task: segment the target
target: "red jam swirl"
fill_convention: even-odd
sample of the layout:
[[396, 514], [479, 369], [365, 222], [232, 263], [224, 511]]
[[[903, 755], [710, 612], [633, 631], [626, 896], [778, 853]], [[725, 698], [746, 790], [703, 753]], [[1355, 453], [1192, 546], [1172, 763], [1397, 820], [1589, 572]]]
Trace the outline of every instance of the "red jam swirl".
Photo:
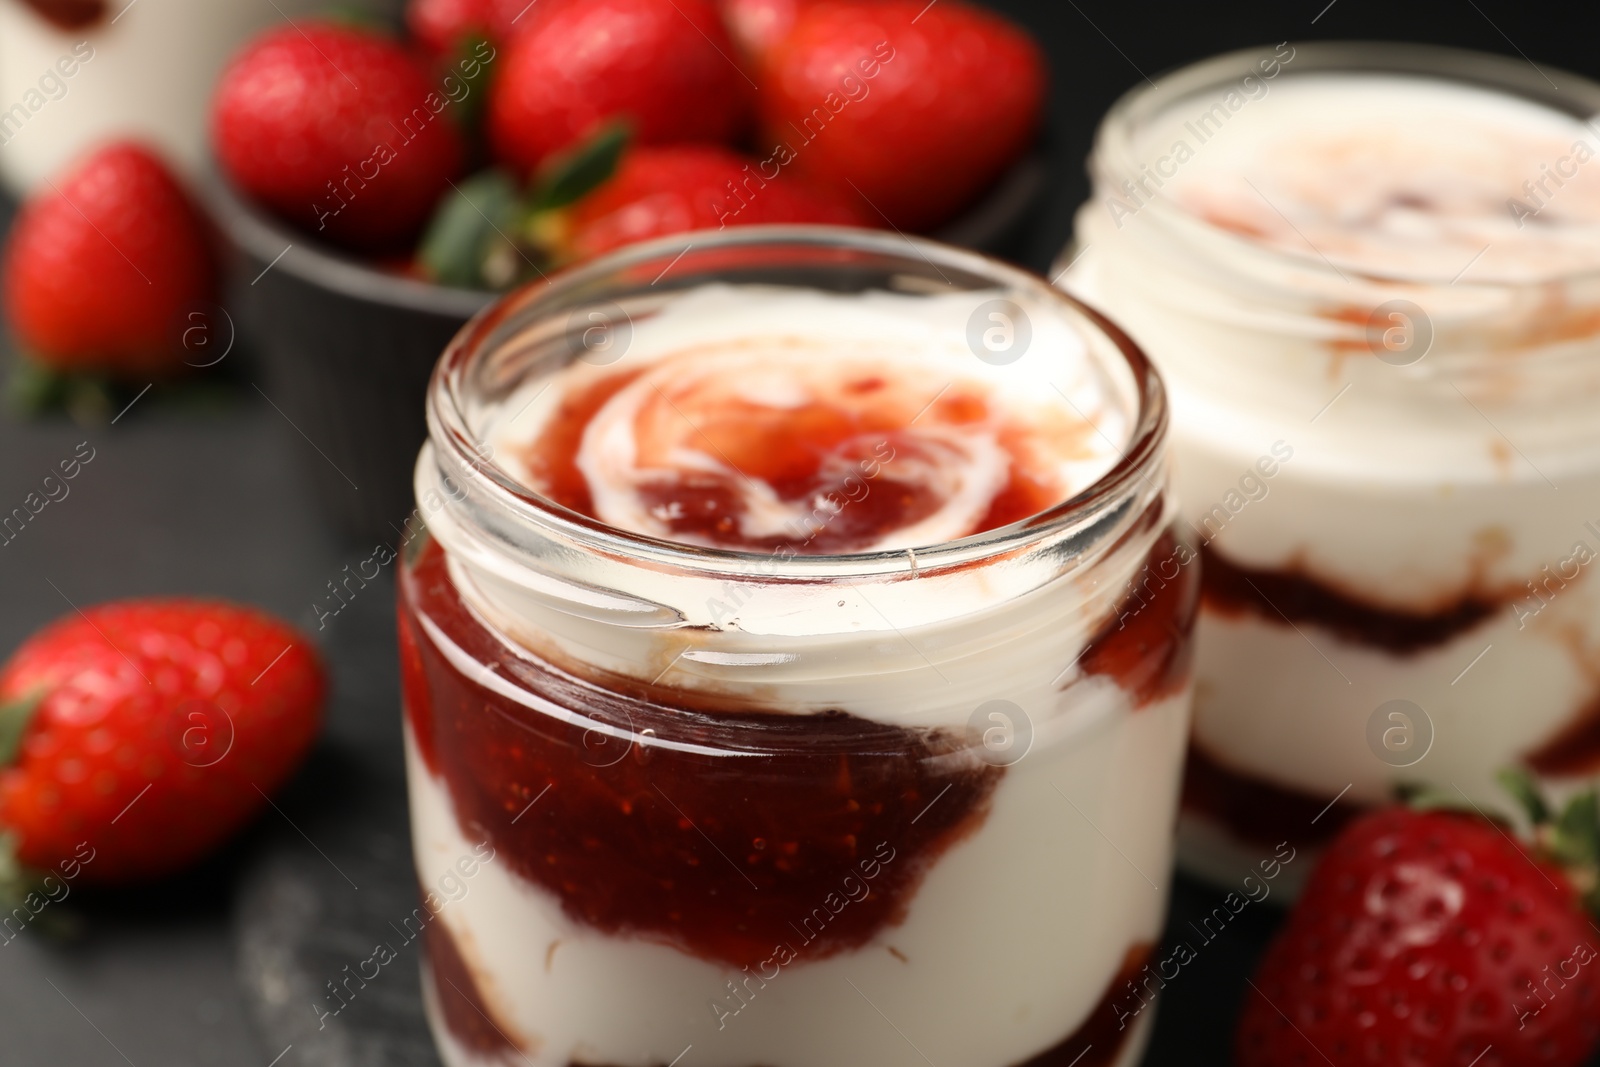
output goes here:
[[[695, 442], [731, 468], [662, 478], [641, 488], [642, 501], [668, 526], [671, 539], [748, 551], [790, 550], [804, 554], [841, 554], [864, 550], [884, 537], [934, 515], [945, 502], [934, 486], [914, 474], [949, 461], [915, 426], [933, 422], [956, 427], [994, 426], [998, 443], [1010, 462], [1007, 473], [980, 519], [969, 528], [944, 539], [968, 536], [1016, 523], [1060, 502], [1064, 489], [1040, 471], [1038, 428], [996, 420], [991, 401], [970, 384], [956, 383], [937, 395], [906, 397], [904, 386], [866, 372], [842, 388], [859, 406], [846, 407], [814, 400], [789, 407], [738, 406], [694, 427]], [[599, 520], [590, 484], [578, 463], [584, 434], [603, 407], [646, 371], [639, 369], [611, 373], [566, 396], [521, 457], [534, 486], [552, 503]], [[762, 484], [802, 515], [781, 533], [751, 539], [742, 532], [743, 490], [750, 480]], [[663, 395], [675, 419], [688, 417]], [[1066, 434], [1092, 431], [1056, 428]]]

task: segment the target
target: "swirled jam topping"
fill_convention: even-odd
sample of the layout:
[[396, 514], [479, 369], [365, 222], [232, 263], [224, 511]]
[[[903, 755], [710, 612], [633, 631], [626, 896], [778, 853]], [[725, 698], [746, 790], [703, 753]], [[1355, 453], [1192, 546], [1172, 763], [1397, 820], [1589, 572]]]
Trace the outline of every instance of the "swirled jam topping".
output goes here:
[[555, 503], [629, 532], [710, 547], [826, 553], [896, 550], [930, 545], [1009, 525], [1067, 500], [1105, 474], [1120, 456], [1131, 427], [1076, 324], [1057, 305], [990, 307], [994, 294], [841, 296], [809, 291], [708, 286], [680, 296], [646, 321], [632, 322], [605, 366], [579, 359], [504, 405], [516, 414], [492, 434], [496, 454], [523, 482]]
[[1168, 195], [1188, 212], [1265, 245], [1373, 275], [1447, 281], [1465, 274], [1470, 281], [1532, 281], [1600, 269], [1600, 125], [1507, 94], [1424, 78], [1372, 74], [1305, 74], [1257, 84], [1257, 95], [1177, 105], [1140, 138], [1139, 153], [1150, 167], [1130, 196]]

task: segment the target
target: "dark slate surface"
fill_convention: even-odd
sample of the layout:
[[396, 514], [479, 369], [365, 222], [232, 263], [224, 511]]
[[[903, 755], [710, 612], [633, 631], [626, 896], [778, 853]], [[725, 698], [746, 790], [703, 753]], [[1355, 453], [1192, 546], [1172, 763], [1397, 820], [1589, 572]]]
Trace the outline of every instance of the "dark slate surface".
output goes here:
[[[335, 667], [335, 693], [326, 736], [308, 765], [259, 823], [200, 871], [134, 892], [77, 892], [66, 904], [83, 922], [79, 938], [62, 944], [29, 932], [0, 948], [0, 1064], [48, 1067], [268, 1067], [435, 1064], [422, 1024], [413, 949], [408, 948], [323, 1031], [311, 1004], [326, 982], [371, 953], [373, 943], [414, 906], [403, 808], [390, 585], [370, 586], [318, 635]], [[233, 402], [210, 413], [179, 409], [145, 398], [115, 425], [82, 430], [61, 419], [25, 423], [0, 413], [0, 505], [20, 501], [56, 463], [86, 439], [97, 451], [67, 499], [51, 504], [17, 541], [0, 549], [0, 650], [9, 650], [40, 625], [79, 604], [121, 596], [184, 592], [219, 595], [257, 603], [315, 630], [313, 603], [330, 578], [371, 551], [340, 543], [313, 517], [305, 475], [309, 446], [248, 385], [254, 373], [239, 352], [242, 386]], [[1252, 0], [1224, 5], [1083, 0], [999, 0], [1043, 39], [1054, 69], [1050, 197], [1019, 256], [1042, 270], [1064, 243], [1085, 190], [1082, 165], [1096, 117], [1124, 89], [1191, 59], [1245, 45], [1315, 37], [1432, 40], [1518, 55], [1595, 75], [1600, 67], [1573, 13], [1542, 8], [1535, 17], [1507, 0], [1415, 0], [1400, 11], [1374, 0]], [[1247, 972], [1274, 922], [1268, 908], [1251, 907], [1181, 972], [1163, 1005], [1149, 1066], [1226, 1064], [1231, 1019]], [[1214, 906], [1213, 894], [1179, 881], [1170, 934], [1193, 941], [1188, 923]]]

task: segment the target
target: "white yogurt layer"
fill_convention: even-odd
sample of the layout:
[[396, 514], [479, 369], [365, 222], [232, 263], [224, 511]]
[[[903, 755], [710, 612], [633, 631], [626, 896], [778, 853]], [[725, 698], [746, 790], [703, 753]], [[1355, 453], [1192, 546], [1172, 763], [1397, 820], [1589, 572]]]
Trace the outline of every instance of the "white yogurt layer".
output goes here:
[[[1019, 451], [1029, 474], [1062, 501], [1092, 484], [1119, 459], [1130, 430], [1128, 416], [1091, 360], [1079, 323], [1043, 302], [1020, 308], [1020, 324], [1009, 311], [983, 312], [996, 293], [957, 293], [928, 297], [876, 292], [845, 296], [808, 290], [710, 285], [675, 298], [651, 316], [633, 320], [624, 352], [605, 367], [578, 360], [552, 379], [531, 381], [502, 407], [511, 415], [488, 432], [498, 460], [536, 490], [545, 486], [521, 458], [563, 404], [610, 376], [627, 375], [631, 380], [593, 415], [576, 457], [599, 519], [622, 530], [678, 541], [663, 506], [646, 498], [645, 489], [695, 482], [723, 485], [740, 502], [739, 537], [750, 543], [828, 523], [851, 476], [860, 482], [864, 462], [884, 481], [928, 491], [941, 506], [853, 551], [882, 551], [927, 546], [973, 534], [1011, 477], [1012, 451]], [[810, 420], [848, 420], [877, 427], [828, 445], [822, 464], [826, 492], [785, 500], [762, 473], [773, 463], [765, 452], [795, 444], [761, 435], [766, 423], [804, 427]], [[973, 335], [984, 353], [1013, 344], [992, 362], [975, 354]]]

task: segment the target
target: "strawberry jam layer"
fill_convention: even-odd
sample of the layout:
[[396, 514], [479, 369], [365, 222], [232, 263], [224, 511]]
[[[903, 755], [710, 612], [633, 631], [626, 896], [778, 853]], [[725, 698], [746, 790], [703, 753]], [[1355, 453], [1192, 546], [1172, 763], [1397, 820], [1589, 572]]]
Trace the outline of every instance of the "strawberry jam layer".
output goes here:
[[[964, 730], [888, 725], [837, 711], [797, 715], [732, 706], [731, 701], [616, 677], [582, 679], [508, 646], [466, 605], [449, 577], [444, 550], [431, 538], [401, 574], [400, 631], [405, 701], [412, 734], [429, 771], [445, 783], [460, 823], [476, 839], [486, 839], [519, 876], [557, 897], [568, 919], [590, 929], [665, 943], [702, 959], [743, 967], [762, 960], [776, 943], [803, 940], [807, 960], [859, 947], [902, 919], [922, 876], [947, 848], [981, 825], [1004, 768], [980, 760]], [[1192, 567], [1159, 590], [1138, 613], [1110, 621], [1077, 659], [1082, 672], [1116, 681], [1136, 708], [1180, 691], [1189, 678], [1189, 641], [1198, 595]], [[870, 878], [871, 893], [843, 907], [842, 878]], [[1175, 542], [1169, 532], [1151, 550], [1151, 561], [1171, 558]]]
[[[706, 706], [693, 697], [618, 679], [609, 690], [510, 651], [471, 614], [447, 576], [442, 549], [431, 541], [405, 579], [401, 624], [406, 704], [413, 734], [430, 770], [445, 781], [460, 822], [486, 837], [518, 875], [557, 897], [570, 920], [594, 930], [666, 943], [703, 959], [742, 967], [760, 962], [776, 944], [812, 933], [805, 955], [820, 958], [861, 945], [901, 917], [923, 873], [946, 848], [981, 824], [1002, 771], [969, 754], [966, 739], [939, 731], [886, 726], [838, 712], [795, 715]], [[446, 658], [443, 641], [531, 696], [581, 714], [588, 725], [571, 725], [467, 677]], [[843, 908], [842, 880], [870, 877], [871, 893]], [[826, 924], [810, 919], [817, 908], [825, 909]]]

